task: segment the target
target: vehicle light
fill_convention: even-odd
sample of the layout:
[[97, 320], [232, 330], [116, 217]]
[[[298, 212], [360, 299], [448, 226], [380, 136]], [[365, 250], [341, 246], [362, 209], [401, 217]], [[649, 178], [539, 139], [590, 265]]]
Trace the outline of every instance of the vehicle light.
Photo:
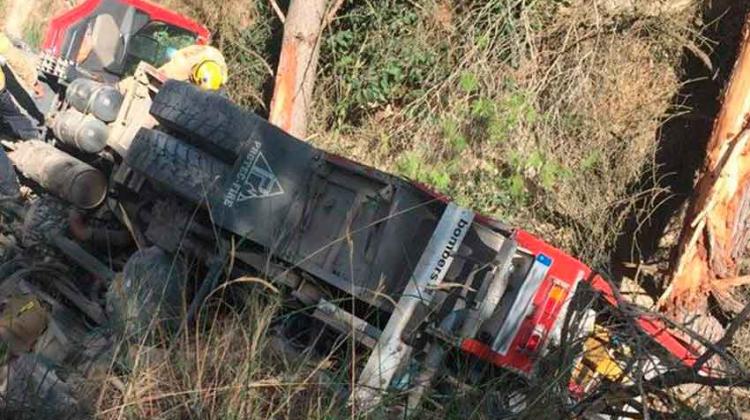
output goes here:
[[566, 289], [560, 285], [558, 284], [554, 284], [549, 294], [549, 298], [554, 301], [557, 302], [563, 300], [566, 294]]
[[528, 339], [523, 349], [530, 352], [536, 352], [541, 344], [543, 336], [544, 336], [545, 330], [541, 325], [537, 325], [534, 330]]
[[551, 288], [548, 294], [546, 302], [543, 309], [544, 316], [549, 317], [553, 316], [555, 311], [564, 301], [567, 295], [568, 291], [564, 284], [559, 283], [556, 281]]
[[[537, 292], [544, 282], [552, 264], [552, 258], [540, 253], [536, 257], [524, 281], [519, 289], [507, 315], [506, 320], [496, 335], [492, 347], [493, 351], [506, 356], [524, 320], [528, 318], [530, 313], [533, 313], [536, 309], [534, 299]], [[516, 346], [523, 347], [520, 343]]]

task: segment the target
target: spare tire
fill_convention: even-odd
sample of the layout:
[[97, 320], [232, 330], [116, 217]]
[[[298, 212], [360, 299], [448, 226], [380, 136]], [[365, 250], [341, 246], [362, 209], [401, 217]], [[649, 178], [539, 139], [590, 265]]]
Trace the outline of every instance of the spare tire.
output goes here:
[[232, 170], [230, 166], [193, 146], [163, 132], [149, 129], [140, 129], [125, 157], [126, 163], [131, 167], [156, 183], [195, 203], [199, 203], [211, 196], [217, 187], [221, 187], [224, 177]]
[[195, 145], [203, 148], [216, 156], [231, 162], [235, 160], [246, 140], [251, 137], [258, 127], [268, 123], [258, 116], [239, 107], [228, 98], [217, 93], [203, 91], [190, 83], [168, 80], [161, 88], [154, 98], [150, 111], [161, 125], [184, 136]]

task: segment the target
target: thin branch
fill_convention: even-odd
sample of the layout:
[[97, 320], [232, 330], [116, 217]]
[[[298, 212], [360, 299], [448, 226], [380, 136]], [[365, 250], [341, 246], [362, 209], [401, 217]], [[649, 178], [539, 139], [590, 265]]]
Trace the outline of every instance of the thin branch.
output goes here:
[[282, 24], [285, 24], [286, 18], [284, 14], [276, 1], [277, 0], [269, 0], [270, 3], [272, 8], [278, 17]]
[[[674, 328], [679, 330], [713, 353], [707, 357], [710, 358], [713, 354], [718, 355], [728, 363], [737, 371], [744, 371], [740, 363], [730, 354], [726, 351], [724, 347], [718, 345], [721, 341], [714, 343], [684, 325], [679, 324], [663, 314], [647, 310], [624, 299], [619, 289], [609, 279], [603, 278], [610, 286], [618, 305], [615, 309], [619, 310], [624, 316], [635, 319], [641, 317], [649, 316], [659, 320], [665, 323], [665, 328]], [[737, 318], [745, 319], [750, 316], [749, 308], [745, 308]], [[740, 325], [743, 321], [741, 320], [733, 330], [730, 338], [735, 334]], [[704, 353], [701, 357], [706, 355]]]
[[693, 368], [695, 372], [699, 371], [710, 358], [717, 354], [717, 350], [724, 352], [727, 346], [731, 345], [735, 334], [737, 333], [739, 329], [750, 317], [750, 303], [748, 303], [738, 315], [730, 324], [728, 328], [726, 329], [724, 334], [713, 346], [708, 348], [696, 361]]
[[322, 27], [321, 29], [325, 29], [333, 20], [338, 11], [343, 5], [345, 1], [346, 0], [337, 0], [335, 4], [330, 8], [323, 22]]

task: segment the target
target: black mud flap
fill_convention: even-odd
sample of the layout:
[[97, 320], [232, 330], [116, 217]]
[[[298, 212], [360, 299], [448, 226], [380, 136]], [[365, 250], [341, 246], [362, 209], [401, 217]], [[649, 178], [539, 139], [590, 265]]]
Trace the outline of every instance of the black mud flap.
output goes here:
[[322, 161], [323, 153], [287, 134], [270, 123], [264, 121], [255, 125], [240, 148], [239, 157], [235, 162], [229, 175], [225, 177], [218, 194], [213, 195], [211, 202], [211, 209], [215, 222], [226, 229], [263, 245], [270, 247], [297, 225], [301, 219], [304, 205], [309, 199], [310, 185], [314, 177], [316, 165]]

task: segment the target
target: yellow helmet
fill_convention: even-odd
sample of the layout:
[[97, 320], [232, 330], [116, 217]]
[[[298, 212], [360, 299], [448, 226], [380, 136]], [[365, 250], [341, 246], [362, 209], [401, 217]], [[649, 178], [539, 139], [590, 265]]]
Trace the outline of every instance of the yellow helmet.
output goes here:
[[193, 67], [191, 78], [193, 83], [205, 90], [218, 90], [225, 84], [225, 75], [220, 64], [213, 60], [205, 60]]

